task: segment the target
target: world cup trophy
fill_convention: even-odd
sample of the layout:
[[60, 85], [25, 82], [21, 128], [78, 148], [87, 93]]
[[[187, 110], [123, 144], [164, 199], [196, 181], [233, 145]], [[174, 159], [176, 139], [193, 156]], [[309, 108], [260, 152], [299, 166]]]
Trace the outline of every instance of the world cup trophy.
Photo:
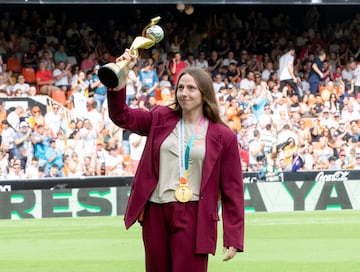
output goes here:
[[[129, 70], [136, 64], [133, 62], [123, 60], [115, 63], [109, 63], [104, 65], [100, 68], [98, 72], [98, 76], [102, 84], [109, 88], [123, 87], [126, 83]], [[136, 37], [129, 48], [132, 54], [138, 57], [138, 49], [142, 48], [147, 50], [162, 40], [164, 36], [164, 32], [162, 28], [157, 24], [161, 18], [159, 16], [152, 19], [148, 25], [144, 28], [142, 32], [142, 36]]]

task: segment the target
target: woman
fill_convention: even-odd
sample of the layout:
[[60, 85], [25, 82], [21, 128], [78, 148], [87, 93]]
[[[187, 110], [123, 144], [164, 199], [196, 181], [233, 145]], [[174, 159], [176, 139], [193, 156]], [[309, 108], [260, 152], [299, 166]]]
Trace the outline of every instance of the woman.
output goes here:
[[[224, 261], [232, 259], [237, 251], [243, 251], [244, 226], [244, 204], [242, 174], [236, 136], [231, 130], [224, 125], [220, 118], [211, 78], [204, 70], [197, 68], [186, 68], [179, 76], [175, 91], [175, 101], [172, 107], [157, 106], [151, 111], [130, 108], [125, 104], [126, 94], [124, 87], [108, 91], [109, 115], [115, 124], [141, 135], [147, 136], [147, 140], [139, 166], [134, 178], [125, 216], [126, 229], [139, 220], [142, 226], [147, 272], [184, 271], [194, 272], [207, 271], [208, 253], [215, 254], [217, 236], [218, 208], [218, 201], [221, 196], [224, 237]], [[134, 61], [135, 57], [127, 50], [118, 60]], [[185, 149], [192, 150], [184, 154]], [[191, 157], [184, 156], [189, 152]]]
[[337, 97], [336, 93], [331, 93], [328, 100], [324, 102], [325, 107], [328, 108], [331, 113], [335, 114], [336, 112], [340, 112], [340, 103]]

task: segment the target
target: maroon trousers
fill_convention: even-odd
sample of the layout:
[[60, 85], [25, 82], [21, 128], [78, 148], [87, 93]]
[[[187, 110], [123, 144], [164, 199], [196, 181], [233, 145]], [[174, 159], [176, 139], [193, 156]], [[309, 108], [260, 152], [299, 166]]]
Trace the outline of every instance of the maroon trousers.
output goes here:
[[144, 218], [142, 223], [143, 231], [143, 239], [145, 250], [146, 272], [206, 272], [208, 263], [208, 254], [195, 254], [195, 239], [197, 210], [198, 202], [193, 202], [183, 203], [173, 202], [172, 203], [162, 204], [149, 203], [145, 209]]

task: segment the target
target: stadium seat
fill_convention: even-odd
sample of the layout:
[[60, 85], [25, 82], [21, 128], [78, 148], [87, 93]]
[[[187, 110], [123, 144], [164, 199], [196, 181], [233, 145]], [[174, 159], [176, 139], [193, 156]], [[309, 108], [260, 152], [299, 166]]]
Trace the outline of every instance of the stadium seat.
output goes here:
[[33, 68], [29, 67], [25, 67], [23, 68], [22, 69], [22, 73], [25, 79], [25, 82], [30, 83], [36, 83], [36, 79], [35, 70]]
[[20, 73], [22, 69], [20, 61], [19, 62], [18, 58], [14, 57], [8, 57], [7, 60], [7, 69], [8, 71], [12, 71], [14, 73]]
[[60, 88], [59, 90], [56, 90], [52, 91], [52, 99], [53, 99], [57, 102], [62, 105], [65, 105], [66, 103], [66, 97], [64, 91], [63, 92]]

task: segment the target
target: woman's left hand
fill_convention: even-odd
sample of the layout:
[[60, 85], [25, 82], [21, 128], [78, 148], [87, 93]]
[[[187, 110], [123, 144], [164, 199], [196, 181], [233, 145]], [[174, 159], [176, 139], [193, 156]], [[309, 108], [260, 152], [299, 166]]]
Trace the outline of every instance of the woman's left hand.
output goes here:
[[236, 254], [237, 253], [237, 249], [234, 247], [231, 246], [227, 248], [225, 246], [223, 249], [223, 255], [226, 254], [226, 255], [223, 259], [223, 261], [228, 261], [232, 259]]

